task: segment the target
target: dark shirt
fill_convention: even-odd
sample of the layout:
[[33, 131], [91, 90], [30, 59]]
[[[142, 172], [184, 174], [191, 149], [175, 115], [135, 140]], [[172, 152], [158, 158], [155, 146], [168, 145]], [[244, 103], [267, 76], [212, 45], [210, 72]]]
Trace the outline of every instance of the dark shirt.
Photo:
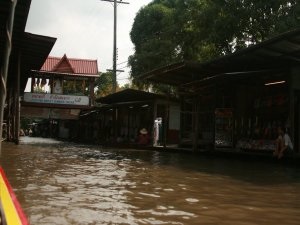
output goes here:
[[150, 140], [150, 136], [147, 134], [140, 134], [138, 137], [138, 144], [142, 145], [146, 145], [149, 144]]

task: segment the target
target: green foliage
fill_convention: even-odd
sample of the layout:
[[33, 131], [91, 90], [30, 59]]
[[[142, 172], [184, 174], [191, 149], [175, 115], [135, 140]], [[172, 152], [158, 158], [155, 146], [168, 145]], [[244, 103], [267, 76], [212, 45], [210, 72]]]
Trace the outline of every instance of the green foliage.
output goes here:
[[95, 94], [96, 97], [101, 97], [112, 93], [113, 75], [113, 73], [112, 72], [108, 72], [106, 73], [101, 73], [99, 77], [96, 81], [95, 84], [96, 91]]
[[87, 80], [64, 80], [63, 83], [63, 93], [67, 95], [83, 95], [88, 96], [89, 92], [89, 81]]
[[171, 27], [175, 28], [174, 24], [173, 15], [174, 9], [169, 8], [161, 4], [152, 4], [145, 8], [140, 11], [135, 19], [133, 27], [130, 34], [133, 42], [135, 46], [135, 54], [129, 57], [129, 64], [132, 70], [132, 74], [139, 74], [145, 71], [147, 71], [153, 68], [153, 63], [157, 66], [163, 65], [172, 61], [176, 58], [176, 53], [175, 49], [176, 45], [170, 35], [174, 32]]
[[203, 62], [265, 40], [275, 35], [292, 29], [299, 28], [300, 22], [300, 4], [298, 0], [191, 0], [153, 0], [150, 4], [140, 9], [135, 18], [133, 26], [130, 35], [135, 48], [134, 54], [129, 57], [129, 64], [131, 67], [131, 76], [134, 82], [139, 86], [145, 85], [144, 81], [139, 81], [138, 76], [144, 73], [165, 65], [178, 61], [185, 60], [199, 61]]
[[[96, 79], [95, 84], [95, 90], [96, 88], [95, 95], [97, 97], [102, 97], [107, 95], [112, 94], [113, 90], [113, 74], [112, 72], [109, 72], [105, 73], [101, 73], [99, 77], [99, 78]], [[121, 89], [117, 82], [116, 91], [118, 91]]]
[[133, 83], [127, 83], [119, 88], [121, 89], [119, 90], [131, 89], [140, 90], [138, 86]]
[[44, 88], [39, 85], [35, 85], [34, 88], [34, 93], [46, 93], [45, 88]]

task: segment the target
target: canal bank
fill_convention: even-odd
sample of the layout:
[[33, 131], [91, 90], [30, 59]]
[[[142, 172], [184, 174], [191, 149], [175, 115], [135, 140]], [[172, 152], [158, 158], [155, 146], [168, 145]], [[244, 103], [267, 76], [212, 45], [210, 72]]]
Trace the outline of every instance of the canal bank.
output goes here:
[[214, 150], [210, 150], [204, 149], [196, 151], [190, 148], [183, 148], [176, 145], [167, 145], [166, 147], [160, 146], [142, 146], [135, 144], [110, 144], [108, 145], [100, 145], [100, 146], [108, 149], [110, 148], [114, 148], [122, 150], [123, 149], [134, 149], [143, 151], [144, 150], [151, 151], [155, 151], [165, 153], [175, 153], [193, 155], [197, 157], [223, 158], [226, 159], [235, 159], [243, 161], [254, 161], [271, 163], [288, 165], [295, 166], [300, 166], [300, 154], [295, 152], [291, 151], [285, 154], [283, 158], [279, 159], [276, 157], [274, 157], [272, 152], [259, 150], [255, 151], [252, 150], [250, 151], [238, 149], [231, 149], [227, 148]]
[[129, 149], [140, 151], [144, 151], [157, 152], [162, 153], [171, 154], [175, 153], [185, 155], [190, 155], [199, 158], [207, 157], [210, 158], [231, 159], [243, 161], [262, 162], [276, 164], [280, 164], [288, 166], [295, 166], [300, 167], [300, 154], [293, 152], [289, 152], [285, 154], [283, 158], [279, 159], [273, 156], [273, 153], [269, 151], [260, 151], [262, 150], [254, 151], [249, 151], [238, 149], [229, 149], [227, 148], [215, 150], [209, 150], [205, 149], [194, 151], [190, 148], [183, 148], [176, 145], [167, 145], [166, 147], [160, 146], [151, 146], [153, 145], [144, 146], [136, 144], [124, 144], [114, 143], [99, 144], [84, 142], [69, 142], [63, 139], [55, 139], [47, 138], [31, 137], [25, 136], [20, 138], [20, 143], [24, 145], [28, 144], [33, 145], [63, 145], [64, 143], [68, 143], [68, 145], [81, 146], [90, 146], [93, 148], [104, 149], [115, 149], [119, 151], [125, 151]]

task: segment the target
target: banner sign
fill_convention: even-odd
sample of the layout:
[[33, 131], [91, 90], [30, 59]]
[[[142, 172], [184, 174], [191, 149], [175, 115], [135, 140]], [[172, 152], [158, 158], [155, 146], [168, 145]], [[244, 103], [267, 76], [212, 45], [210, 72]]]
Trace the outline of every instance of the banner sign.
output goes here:
[[89, 104], [89, 97], [85, 96], [62, 95], [57, 94], [41, 93], [24, 93], [24, 102], [36, 103], [53, 104], [69, 105], [73, 105], [88, 106]]

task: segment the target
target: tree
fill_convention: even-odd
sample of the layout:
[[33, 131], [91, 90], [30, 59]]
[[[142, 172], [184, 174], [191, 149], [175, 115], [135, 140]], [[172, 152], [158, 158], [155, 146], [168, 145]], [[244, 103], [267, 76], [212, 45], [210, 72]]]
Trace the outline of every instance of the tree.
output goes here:
[[[106, 73], [100, 73], [99, 78], [96, 79], [95, 86], [96, 91], [95, 92], [95, 96], [98, 97], [102, 97], [113, 93], [113, 74], [112, 72], [108, 72]], [[120, 89], [117, 83], [117, 91]]]
[[[205, 62], [219, 56], [227, 54], [250, 45], [260, 42], [280, 33], [299, 27], [300, 23], [300, 4], [298, 0], [191, 0], [153, 0], [150, 4], [140, 9], [135, 18], [133, 26], [130, 35], [135, 48], [134, 54], [129, 57], [129, 64], [131, 67], [131, 76], [136, 84], [143, 81], [138, 81], [138, 76], [164, 65], [182, 60], [189, 60]], [[141, 86], [145, 83], [140, 83]]]
[[169, 38], [171, 33], [174, 26], [173, 15], [174, 10], [167, 7], [161, 4], [153, 4], [145, 8], [140, 11], [136, 18], [132, 29], [130, 33], [131, 39], [135, 46], [135, 54], [129, 57], [129, 64], [131, 67], [131, 71], [133, 75], [133, 79], [135, 74], [140, 74], [153, 68], [153, 63], [157, 66], [163, 65], [173, 61], [176, 57], [175, 45], [172, 39]]
[[[202, 6], [198, 7], [191, 7], [193, 18], [192, 22], [193, 26], [198, 28], [198, 36], [202, 37], [204, 41], [213, 44], [216, 50], [217, 55], [224, 55], [245, 47], [249, 45], [258, 43], [275, 35], [298, 27], [300, 24], [299, 10], [299, 3], [294, 0], [270, 0], [266, 1], [262, 0], [245, 0], [241, 1], [229, 0], [225, 1], [221, 0], [202, 0]], [[206, 37], [202, 36], [207, 33]]]

